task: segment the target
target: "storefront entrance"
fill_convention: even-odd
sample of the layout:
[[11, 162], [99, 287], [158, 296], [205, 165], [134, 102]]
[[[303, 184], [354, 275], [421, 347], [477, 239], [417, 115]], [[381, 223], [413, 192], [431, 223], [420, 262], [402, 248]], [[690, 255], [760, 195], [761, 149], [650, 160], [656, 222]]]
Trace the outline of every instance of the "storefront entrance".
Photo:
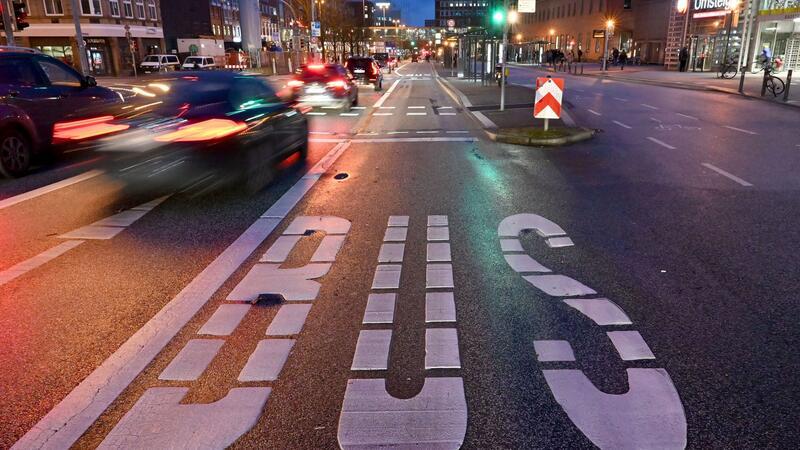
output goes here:
[[110, 50], [109, 52], [107, 43], [105, 39], [86, 39], [86, 50], [89, 63], [89, 70], [92, 75], [99, 76], [106, 76], [112, 74], [111, 69]]

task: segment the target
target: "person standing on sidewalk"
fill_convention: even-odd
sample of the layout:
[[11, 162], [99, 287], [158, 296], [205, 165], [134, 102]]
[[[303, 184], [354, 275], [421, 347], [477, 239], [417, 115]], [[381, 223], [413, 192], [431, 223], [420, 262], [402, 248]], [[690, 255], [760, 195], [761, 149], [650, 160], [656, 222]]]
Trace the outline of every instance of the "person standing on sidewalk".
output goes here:
[[615, 46], [612, 51], [612, 65], [617, 65], [619, 58], [620, 53], [618, 49]]
[[684, 45], [679, 52], [679, 72], [686, 72], [688, 68], [689, 49]]
[[624, 68], [627, 62], [628, 58], [627, 53], [625, 49], [622, 49], [618, 56], [619, 60], [619, 63], [621, 67], [621, 70], [624, 70]]
[[583, 52], [580, 47], [579, 47], [577, 51], [577, 62], [582, 62]]

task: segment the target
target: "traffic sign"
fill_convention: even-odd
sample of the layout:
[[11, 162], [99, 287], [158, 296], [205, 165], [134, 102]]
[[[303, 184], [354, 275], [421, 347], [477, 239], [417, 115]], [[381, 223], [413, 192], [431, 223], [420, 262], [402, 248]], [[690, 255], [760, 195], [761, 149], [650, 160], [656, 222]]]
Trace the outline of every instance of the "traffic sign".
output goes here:
[[315, 21], [311, 23], [311, 36], [313, 37], [317, 37], [321, 36], [320, 26], [320, 22], [316, 21]]
[[538, 77], [536, 83], [536, 89], [534, 109], [534, 117], [544, 119], [556, 119], [560, 118], [562, 100], [564, 85], [564, 79], [560, 79], [547, 77]]
[[454, 19], [448, 19], [447, 22], [447, 27], [450, 28], [454, 28], [456, 23]]
[[519, 0], [518, 2], [517, 11], [520, 13], [536, 13], [536, 0]]
[[605, 30], [601, 29], [594, 29], [593, 32], [593, 38], [597, 39], [601, 39], [605, 38]]

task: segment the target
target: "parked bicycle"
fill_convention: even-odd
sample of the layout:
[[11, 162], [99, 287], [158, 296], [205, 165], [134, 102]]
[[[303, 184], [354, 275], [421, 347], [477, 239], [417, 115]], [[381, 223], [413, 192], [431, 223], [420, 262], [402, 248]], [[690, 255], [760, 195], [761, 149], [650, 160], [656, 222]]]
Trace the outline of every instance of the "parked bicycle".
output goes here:
[[738, 73], [737, 63], [733, 58], [729, 58], [727, 62], [721, 64], [718, 74], [718, 77], [724, 79], [731, 79], [735, 78]]
[[780, 78], [773, 75], [774, 71], [771, 67], [764, 67], [765, 77], [765, 90], [770, 93], [775, 97], [784, 93], [785, 85], [784, 81]]

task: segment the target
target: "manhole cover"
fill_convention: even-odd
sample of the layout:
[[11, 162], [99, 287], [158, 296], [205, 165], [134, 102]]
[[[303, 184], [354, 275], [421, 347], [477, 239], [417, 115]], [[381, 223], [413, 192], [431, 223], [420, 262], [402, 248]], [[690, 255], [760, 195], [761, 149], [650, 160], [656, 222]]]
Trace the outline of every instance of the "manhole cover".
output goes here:
[[345, 179], [349, 177], [349, 174], [345, 173], [339, 173], [334, 176], [334, 178], [337, 180], [341, 180]]

